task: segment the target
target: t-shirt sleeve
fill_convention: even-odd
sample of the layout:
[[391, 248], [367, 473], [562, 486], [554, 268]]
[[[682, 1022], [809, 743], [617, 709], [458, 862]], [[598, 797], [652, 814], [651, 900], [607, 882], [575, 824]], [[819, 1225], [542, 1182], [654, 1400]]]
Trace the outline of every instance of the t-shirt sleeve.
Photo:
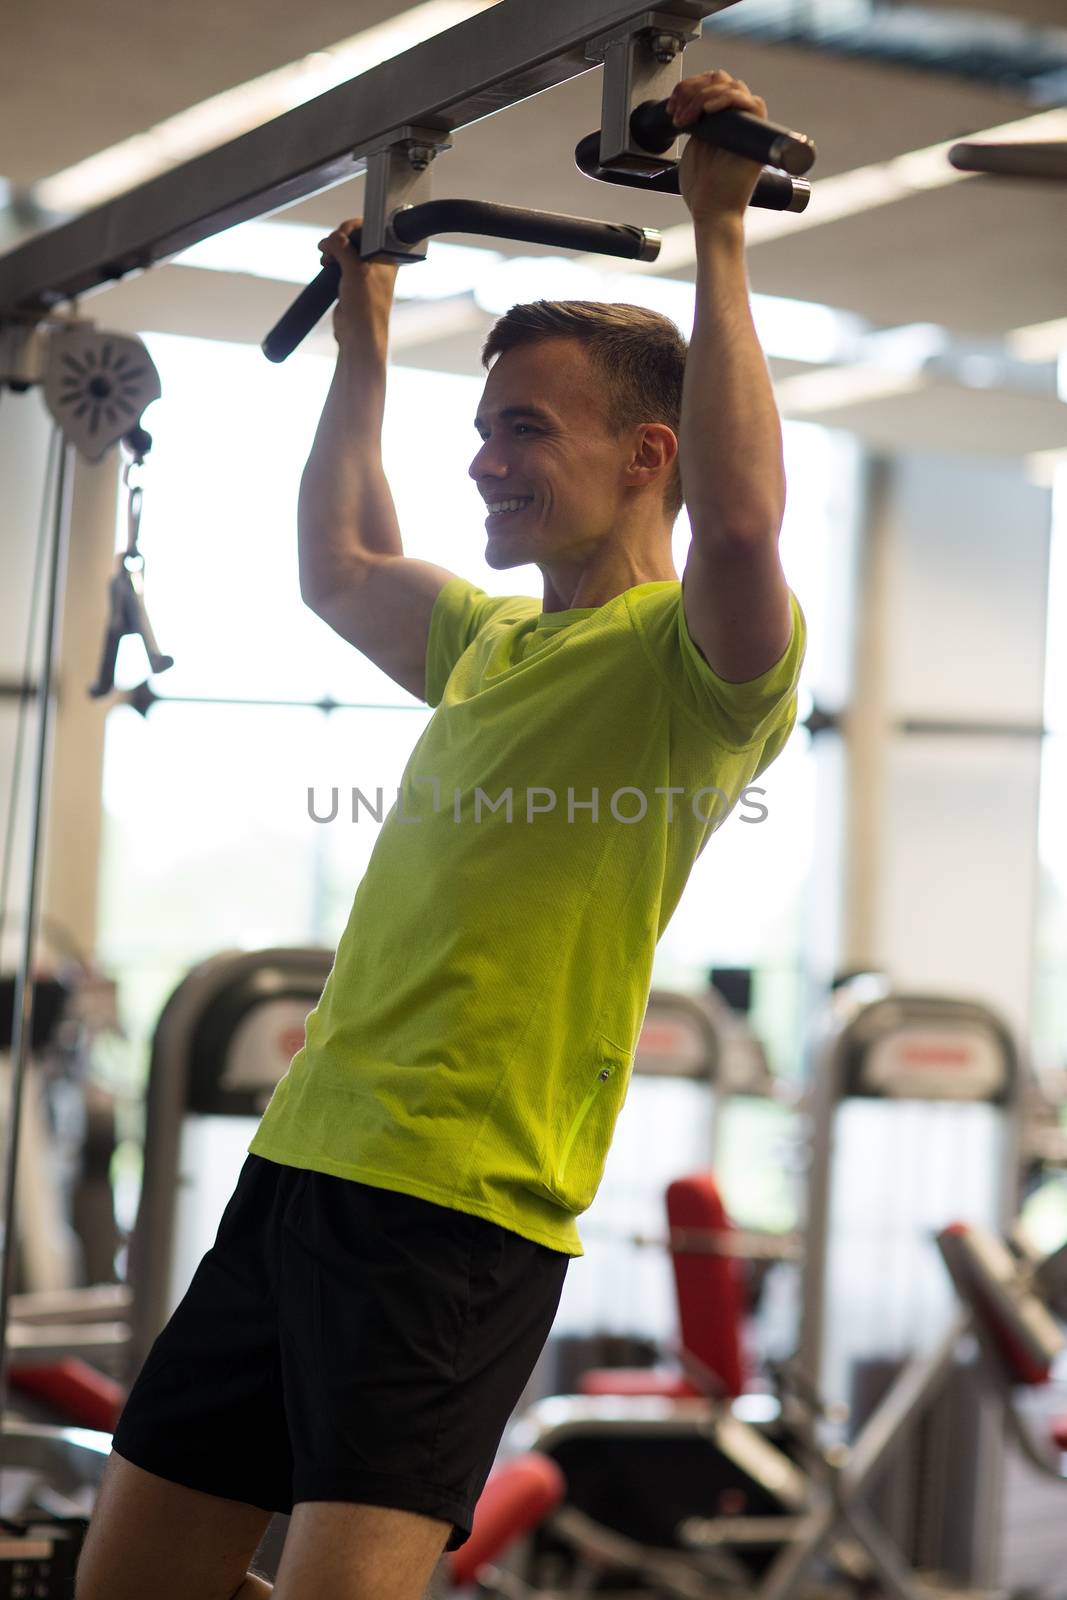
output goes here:
[[442, 698], [447, 681], [456, 663], [481, 630], [502, 614], [538, 608], [537, 602], [522, 596], [492, 596], [462, 577], [454, 577], [444, 585], [436, 598], [431, 617], [427, 641], [425, 681], [425, 700], [431, 706], [437, 706]]
[[759, 677], [740, 684], [721, 679], [708, 664], [690, 635], [685, 616], [681, 583], [632, 599], [631, 615], [653, 663], [674, 700], [704, 727], [725, 749], [740, 750], [761, 743], [766, 746], [759, 769], [767, 767], [783, 746], [795, 722], [797, 703], [796, 691], [806, 647], [806, 622], [797, 597], [790, 591], [792, 634], [782, 657]]

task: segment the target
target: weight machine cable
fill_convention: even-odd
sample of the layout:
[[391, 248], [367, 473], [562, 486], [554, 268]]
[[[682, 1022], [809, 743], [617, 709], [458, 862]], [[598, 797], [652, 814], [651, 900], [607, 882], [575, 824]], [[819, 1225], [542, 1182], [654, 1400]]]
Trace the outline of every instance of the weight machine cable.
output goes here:
[[[13, 1000], [10, 1087], [4, 1139], [3, 1187], [4, 1203], [0, 1234], [0, 1485], [2, 1480], [8, 1437], [5, 1425], [9, 1361], [8, 1336], [10, 1303], [17, 1253], [17, 1174], [23, 1080], [31, 1042], [34, 993], [34, 964], [46, 779], [55, 687], [53, 673], [66, 573], [70, 497], [74, 465], [60, 425], [56, 423], [51, 437], [31, 593], [31, 610], [27, 642], [27, 682], [42, 575], [52, 476], [55, 480], [51, 517], [50, 560], [45, 608], [46, 625], [42, 667], [38, 688], [37, 761], [30, 828], [29, 879], [22, 941]], [[14, 837], [13, 822], [26, 713], [25, 697], [20, 697], [17, 748], [12, 780], [12, 804], [2, 866], [5, 908]]]
[[[29, 684], [35, 644], [34, 639], [43, 572], [46, 535], [50, 499], [62, 441], [62, 429], [54, 423], [50, 437], [35, 555], [35, 563], [31, 585], [30, 608], [22, 675], [23, 685]], [[7, 814], [8, 818], [0, 866], [0, 938], [8, 918], [8, 904], [13, 857], [16, 814], [24, 737], [26, 728], [28, 696], [24, 694], [19, 697], [15, 744]]]

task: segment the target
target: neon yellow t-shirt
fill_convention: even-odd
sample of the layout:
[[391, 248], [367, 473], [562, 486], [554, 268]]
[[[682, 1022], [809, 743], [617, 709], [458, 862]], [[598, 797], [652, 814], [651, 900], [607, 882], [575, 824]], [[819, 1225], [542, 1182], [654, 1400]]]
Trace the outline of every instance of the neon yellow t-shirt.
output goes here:
[[598, 606], [544, 614], [536, 598], [492, 597], [460, 577], [444, 585], [433, 608], [427, 643], [426, 701], [437, 708], [408, 759], [396, 803], [383, 822], [319, 1003], [307, 1018], [305, 1043], [279, 1084], [248, 1149], [272, 1161], [346, 1177], [475, 1214], [568, 1255], [584, 1254], [575, 1219], [594, 1200], [625, 1094], [651, 982], [653, 955], [698, 854], [749, 785], [777, 757], [793, 727], [806, 624], [794, 595], [792, 640], [780, 661], [759, 678], [740, 685], [718, 679], [688, 636], [679, 581], [645, 582]]

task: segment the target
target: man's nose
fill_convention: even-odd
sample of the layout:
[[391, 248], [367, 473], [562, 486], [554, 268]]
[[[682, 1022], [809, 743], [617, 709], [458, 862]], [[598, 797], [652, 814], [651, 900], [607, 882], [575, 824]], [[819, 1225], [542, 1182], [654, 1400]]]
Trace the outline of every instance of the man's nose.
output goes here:
[[488, 442], [478, 450], [469, 467], [469, 475], [472, 479], [476, 480], [482, 477], [494, 477], [503, 475], [506, 471], [506, 464], [500, 460], [487, 453], [489, 449]]

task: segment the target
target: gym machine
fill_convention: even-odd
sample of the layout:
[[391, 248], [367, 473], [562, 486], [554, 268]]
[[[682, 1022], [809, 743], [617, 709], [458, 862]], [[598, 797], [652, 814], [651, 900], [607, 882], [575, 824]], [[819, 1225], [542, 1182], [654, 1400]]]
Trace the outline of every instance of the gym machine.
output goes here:
[[[807, 1105], [810, 1146], [808, 1231], [802, 1266], [804, 1310], [797, 1358], [776, 1370], [780, 1394], [740, 1392], [744, 1360], [726, 1267], [753, 1245], [729, 1227], [707, 1172], [674, 1182], [667, 1192], [669, 1238], [678, 1292], [680, 1372], [590, 1373], [582, 1394], [543, 1399], [514, 1422], [504, 1445], [555, 1459], [568, 1483], [564, 1501], [510, 1558], [507, 1576], [538, 1593], [711, 1595], [744, 1591], [763, 1600], [785, 1600], [827, 1577], [879, 1584], [902, 1600], [948, 1585], [960, 1592], [995, 1592], [996, 1489], [1006, 1403], [1013, 1435], [1019, 1420], [1009, 1403], [1012, 1372], [975, 1364], [970, 1315], [957, 1312], [945, 1266], [953, 1237], [965, 1230], [996, 1240], [1013, 1211], [1021, 1074], [1010, 1035], [993, 1012], [976, 1003], [933, 996], [893, 995], [882, 978], [857, 979], [839, 991], [812, 1052], [815, 1075]], [[878, 1250], [869, 1233], [878, 1226], [905, 1230], [870, 1281], [828, 1265], [827, 1230], [843, 1251], [864, 1228], [862, 1251]], [[906, 1145], [918, 1135], [952, 1174], [948, 1190], [931, 1202], [939, 1216], [908, 1214], [916, 1184]], [[890, 1286], [918, 1298], [917, 1329], [902, 1313], [872, 1316], [864, 1297]], [[1046, 1310], [1036, 1313], [1040, 1362], [1027, 1381], [1041, 1381], [1064, 1342]], [[897, 1210], [876, 1189], [882, 1170], [902, 1192]], [[727, 1307], [717, 1329], [700, 1327], [698, 1308]], [[851, 1382], [852, 1414], [834, 1393]], [[849, 1117], [851, 1098], [869, 1102]]]
[[[9, 1338], [12, 1361], [8, 1377], [23, 1421], [74, 1424], [96, 1429], [106, 1427], [119, 1396], [115, 1358], [128, 1341], [129, 1286], [117, 1281], [120, 1238], [114, 1212], [110, 1165], [115, 1146], [115, 1094], [92, 1072], [91, 1049], [98, 1032], [118, 1030], [114, 986], [78, 957], [38, 973], [17, 1172], [18, 1231]], [[0, 1082], [9, 1085], [13, 979], [0, 977]]]
[[[999, 1235], [1007, 1232], [1018, 1209], [1024, 1078], [1018, 1053], [1007, 1026], [983, 1004], [941, 997], [892, 994], [883, 975], [859, 975], [835, 991], [814, 1042], [807, 1109], [810, 1125], [802, 1311], [797, 1366], [805, 1381], [829, 1403], [845, 1410], [854, 1436], [906, 1360], [926, 1353], [944, 1333], [954, 1314], [953, 1290], [935, 1245], [935, 1233], [954, 1215]], [[1002, 1445], [994, 1407], [984, 1400], [966, 1363], [953, 1367], [934, 1403], [872, 1503], [916, 1569], [943, 1572], [959, 1587], [991, 1588], [996, 1576]]]
[[[79, 965], [51, 963], [38, 974], [24, 1117], [21, 1141], [18, 1199], [21, 1220], [15, 1289], [24, 1295], [58, 1293], [84, 1283], [101, 1284], [113, 1279], [119, 1242], [109, 1182], [109, 1162], [115, 1146], [115, 1097], [92, 1075], [91, 1048], [100, 1021], [93, 1014], [98, 999], [114, 989]], [[6, 1082], [10, 1067], [14, 978], [4, 974], [0, 976], [0, 1072]], [[118, 1028], [113, 1014], [103, 1025]]]
[[148, 1078], [142, 1191], [130, 1246], [131, 1336], [126, 1358], [126, 1382], [132, 1383], [152, 1345], [187, 1290], [201, 1258], [212, 1245], [223, 1210], [234, 1189], [251, 1140], [273, 1092], [303, 1043], [306, 1017], [319, 1001], [334, 958], [332, 951], [310, 947], [221, 952], [196, 965], [181, 981], [165, 1003], [153, 1034]]

